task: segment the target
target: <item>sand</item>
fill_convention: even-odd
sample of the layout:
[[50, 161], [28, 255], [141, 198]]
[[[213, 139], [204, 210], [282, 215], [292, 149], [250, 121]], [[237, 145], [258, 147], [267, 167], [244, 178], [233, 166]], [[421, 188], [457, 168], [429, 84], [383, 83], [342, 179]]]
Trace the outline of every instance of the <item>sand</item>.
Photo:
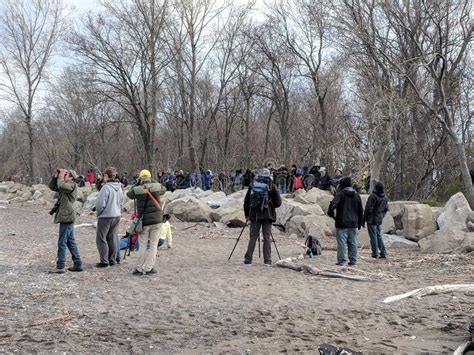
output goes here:
[[[429, 285], [474, 282], [474, 253], [463, 256], [426, 256], [414, 251], [391, 250], [388, 260], [372, 260], [369, 250], [360, 250], [357, 269], [369, 272], [371, 280], [366, 282], [324, 278], [275, 267], [265, 267], [256, 249], [253, 266], [243, 265], [243, 257], [248, 239], [246, 232], [238, 245], [231, 261], [227, 261], [240, 229], [220, 229], [206, 224], [174, 223], [174, 247], [170, 250], [159, 250], [157, 261], [158, 274], [151, 276], [135, 276], [131, 274], [138, 256], [135, 252], [120, 265], [103, 270], [91, 267], [98, 259], [95, 243], [95, 230], [89, 226], [76, 229], [76, 238], [85, 266], [85, 272], [60, 275], [47, 273], [54, 267], [58, 226], [53, 224], [46, 207], [14, 205], [0, 211], [0, 352], [24, 352], [163, 353], [265, 353], [290, 352], [315, 353], [321, 343], [330, 343], [366, 353], [390, 353], [451, 352], [462, 342], [468, 339], [467, 324], [474, 315], [474, 295], [470, 293], [434, 295], [418, 299], [411, 298], [390, 304], [381, 303], [384, 298]], [[275, 238], [282, 257], [296, 256], [303, 251], [292, 237], [275, 232]], [[335, 269], [335, 251], [325, 250], [319, 258], [304, 261], [316, 266]], [[94, 216], [82, 215], [77, 223], [93, 223]], [[323, 239], [323, 247], [335, 248], [334, 239]], [[273, 261], [278, 259], [273, 248]], [[120, 229], [125, 230], [125, 220]]]

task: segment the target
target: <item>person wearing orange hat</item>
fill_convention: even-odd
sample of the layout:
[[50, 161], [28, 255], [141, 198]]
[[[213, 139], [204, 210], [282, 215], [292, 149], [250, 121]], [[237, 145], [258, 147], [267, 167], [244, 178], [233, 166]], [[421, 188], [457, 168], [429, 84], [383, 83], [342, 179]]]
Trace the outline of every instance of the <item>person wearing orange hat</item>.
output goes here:
[[137, 200], [137, 217], [141, 218], [143, 229], [138, 232], [138, 239], [141, 246], [150, 246], [149, 248], [145, 247], [140, 248], [138, 265], [132, 274], [139, 275], [146, 275], [156, 273], [155, 267], [157, 247], [160, 235], [160, 231], [163, 218], [163, 213], [160, 200], [160, 196], [166, 192], [166, 188], [159, 183], [152, 180], [150, 171], [144, 169], [140, 171], [137, 184], [127, 192], [128, 198]]

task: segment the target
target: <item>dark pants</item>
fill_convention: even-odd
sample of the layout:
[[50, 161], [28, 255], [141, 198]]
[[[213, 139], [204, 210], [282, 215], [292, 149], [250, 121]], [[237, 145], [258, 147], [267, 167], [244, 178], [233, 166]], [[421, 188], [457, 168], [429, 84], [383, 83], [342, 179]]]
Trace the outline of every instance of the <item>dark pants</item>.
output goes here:
[[109, 261], [116, 261], [116, 253], [118, 246], [118, 236], [117, 232], [120, 220], [120, 217], [114, 217], [112, 218], [99, 218], [97, 223], [97, 227], [96, 242], [100, 258], [100, 263], [109, 264]]
[[[385, 257], [386, 255], [386, 251], [381, 232], [381, 226], [379, 225], [373, 225], [367, 224], [368, 231], [370, 239], [372, 253], [372, 257], [375, 257], [380, 256]], [[377, 253], [380, 251], [380, 254]]]
[[252, 262], [252, 258], [256, 243], [260, 233], [260, 229], [262, 229], [263, 239], [263, 254], [265, 263], [271, 263], [271, 235], [272, 221], [257, 221], [255, 222], [251, 222], [250, 227], [250, 237], [247, 251], [245, 255], [245, 262]]
[[79, 251], [76, 242], [74, 238], [74, 223], [61, 223], [59, 226], [58, 251], [57, 256], [56, 266], [59, 270], [65, 267], [66, 251], [68, 249], [72, 256], [73, 262], [75, 267], [82, 267], [82, 262], [80, 258]]

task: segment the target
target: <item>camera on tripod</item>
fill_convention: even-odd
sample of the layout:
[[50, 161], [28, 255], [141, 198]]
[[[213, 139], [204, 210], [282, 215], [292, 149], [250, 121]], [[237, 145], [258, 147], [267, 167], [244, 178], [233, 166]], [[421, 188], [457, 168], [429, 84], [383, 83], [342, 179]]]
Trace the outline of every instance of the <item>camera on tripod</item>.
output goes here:
[[52, 209], [48, 212], [51, 216], [55, 214], [58, 210], [60, 206], [60, 201], [58, 200], [54, 205]]

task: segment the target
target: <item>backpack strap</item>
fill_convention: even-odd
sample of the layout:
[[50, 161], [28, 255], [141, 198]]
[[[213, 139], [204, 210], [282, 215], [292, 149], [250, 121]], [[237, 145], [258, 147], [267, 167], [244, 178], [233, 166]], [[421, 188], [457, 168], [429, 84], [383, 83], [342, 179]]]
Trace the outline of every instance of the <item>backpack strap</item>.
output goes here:
[[149, 189], [145, 188], [144, 187], [144, 191], [147, 195], [147, 198], [150, 197], [158, 209], [162, 210], [162, 208], [158, 200], [150, 193]]

